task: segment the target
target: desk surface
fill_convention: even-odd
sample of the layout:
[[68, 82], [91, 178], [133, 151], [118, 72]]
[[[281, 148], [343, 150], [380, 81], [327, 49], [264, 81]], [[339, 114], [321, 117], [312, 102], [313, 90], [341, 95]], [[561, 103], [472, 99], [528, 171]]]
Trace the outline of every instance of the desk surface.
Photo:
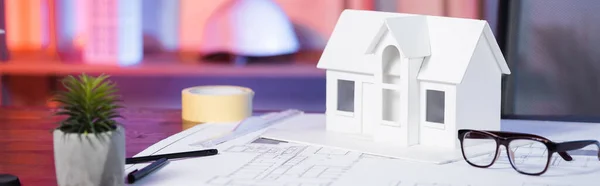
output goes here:
[[[0, 173], [9, 173], [18, 176], [24, 186], [36, 185], [34, 186], [56, 185], [52, 136], [50, 131], [56, 126], [56, 122], [59, 118], [51, 118], [51, 109], [43, 108], [0, 108], [0, 158]], [[123, 114], [127, 120], [123, 122], [126, 130], [126, 153], [128, 157], [135, 155], [151, 145], [161, 140], [182, 130], [182, 123], [180, 110], [148, 109], [132, 109], [126, 110]]]
[[[52, 136], [51, 131], [56, 125], [58, 118], [51, 118], [52, 110], [45, 108], [0, 108], [0, 158], [0, 173], [8, 173], [17, 175], [25, 186], [32, 185], [40, 186], [49, 185], [56, 185]], [[162, 109], [128, 109], [123, 114], [127, 119], [123, 122], [126, 130], [126, 153], [128, 157], [135, 155], [155, 143], [172, 135], [182, 131], [183, 127], [180, 110], [176, 109], [172, 110]], [[562, 124], [547, 128], [549, 129], [564, 132], [569, 132], [568, 127]], [[530, 128], [523, 126], [519, 126], [526, 130], [540, 130], [534, 126]], [[255, 111], [257, 114], [269, 111]]]

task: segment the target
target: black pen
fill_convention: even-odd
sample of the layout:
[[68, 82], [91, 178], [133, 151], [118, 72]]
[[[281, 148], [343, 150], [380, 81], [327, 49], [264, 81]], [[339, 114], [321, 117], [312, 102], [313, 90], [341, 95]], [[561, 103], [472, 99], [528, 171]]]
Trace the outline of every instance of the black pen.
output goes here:
[[158, 160], [162, 158], [171, 159], [181, 158], [194, 157], [198, 157], [209, 156], [218, 154], [218, 150], [216, 149], [209, 149], [205, 150], [193, 151], [185, 152], [173, 153], [169, 154], [153, 155], [149, 156], [139, 157], [126, 158], [126, 164], [132, 164], [141, 163]]
[[158, 160], [145, 167], [140, 170], [137, 169], [128, 174], [127, 179], [128, 183], [133, 183], [138, 180], [148, 175], [154, 171], [165, 165], [168, 161], [168, 159], [166, 158], [162, 158]]

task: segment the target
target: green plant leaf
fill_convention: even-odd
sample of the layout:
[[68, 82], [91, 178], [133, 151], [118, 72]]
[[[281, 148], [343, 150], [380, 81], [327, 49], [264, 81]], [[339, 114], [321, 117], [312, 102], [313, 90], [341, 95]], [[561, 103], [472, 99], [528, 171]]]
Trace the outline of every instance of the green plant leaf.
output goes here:
[[115, 130], [119, 123], [114, 120], [118, 118], [124, 118], [119, 114], [119, 109], [124, 108], [120, 103], [121, 101], [115, 83], [108, 80], [109, 76], [103, 74], [97, 77], [90, 76], [85, 74], [82, 74], [76, 77], [69, 75], [62, 79], [61, 82], [65, 89], [64, 91], [58, 91], [52, 100], [59, 103], [59, 109], [54, 115], [67, 117], [59, 123], [57, 129], [67, 133], [76, 133], [83, 134], [92, 133], [95, 135], [105, 132]]

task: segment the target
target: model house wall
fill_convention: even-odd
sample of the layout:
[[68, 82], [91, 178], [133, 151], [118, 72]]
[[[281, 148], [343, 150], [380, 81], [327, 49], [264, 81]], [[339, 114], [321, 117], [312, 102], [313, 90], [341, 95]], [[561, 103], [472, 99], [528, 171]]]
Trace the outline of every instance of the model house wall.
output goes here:
[[453, 146], [454, 138], [450, 138], [456, 135], [452, 133], [456, 128], [456, 108], [457, 103], [456, 99], [457, 91], [456, 86], [452, 84], [427, 81], [421, 81], [420, 84], [420, 98], [419, 96], [421, 114], [419, 115], [420, 121], [419, 140], [420, 138], [419, 144], [430, 146], [440, 146], [444, 147]]
[[[477, 49], [473, 56], [470, 64], [462, 82], [458, 87], [458, 93], [457, 102], [462, 103], [478, 103], [476, 104], [461, 104], [457, 105], [457, 122], [461, 128], [496, 130], [500, 130], [500, 126], [498, 123], [501, 119], [501, 72], [499, 67], [494, 63], [488, 61], [493, 58], [491, 50], [491, 46], [497, 43], [491, 43], [484, 39], [485, 35], [482, 35], [479, 41]], [[456, 132], [451, 131], [453, 137], [456, 139]], [[454, 143], [458, 147], [458, 139]]]
[[326, 128], [327, 130], [343, 132], [344, 133], [355, 133], [359, 134], [362, 133], [362, 115], [363, 109], [367, 109], [362, 100], [363, 95], [363, 84], [372, 84], [374, 76], [364, 75], [366, 74], [351, 73], [340, 71], [331, 70], [326, 72], [327, 79], [326, 82], [326, 112], [327, 116], [332, 116], [325, 119], [327, 123]]
[[[455, 85], [450, 83], [440, 83], [423, 81], [421, 85], [422, 95], [425, 95], [428, 89], [436, 89], [444, 92], [444, 107], [443, 124], [427, 121], [427, 110], [421, 107], [421, 123], [420, 140], [419, 144], [423, 145], [456, 148], [460, 148], [456, 133], [458, 129], [465, 128], [487, 130], [500, 130], [501, 96], [501, 81], [502, 69], [497, 62], [492, 49], [500, 50], [497, 45], [492, 38], [485, 38], [491, 36], [491, 31], [481, 35], [478, 39], [477, 44], [470, 59], [464, 76], [461, 81]], [[426, 103], [427, 96], [422, 96], [420, 105], [431, 106]], [[440, 119], [437, 116], [433, 120]]]

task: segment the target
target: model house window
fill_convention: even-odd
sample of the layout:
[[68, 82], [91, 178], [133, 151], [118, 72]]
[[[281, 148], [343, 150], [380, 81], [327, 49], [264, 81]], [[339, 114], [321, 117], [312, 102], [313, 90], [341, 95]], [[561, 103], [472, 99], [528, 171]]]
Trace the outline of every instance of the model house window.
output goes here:
[[445, 103], [445, 93], [441, 91], [433, 90], [427, 90], [426, 95], [426, 121], [435, 123], [439, 123], [443, 124], [444, 123]]
[[353, 112], [354, 108], [355, 84], [353, 81], [343, 80], [338, 80], [337, 89], [337, 110], [342, 111], [349, 112]]
[[383, 120], [393, 122], [400, 122], [400, 112], [401, 114], [400, 108], [401, 104], [400, 103], [400, 91], [395, 90], [383, 89], [382, 92], [382, 108], [382, 114]]

